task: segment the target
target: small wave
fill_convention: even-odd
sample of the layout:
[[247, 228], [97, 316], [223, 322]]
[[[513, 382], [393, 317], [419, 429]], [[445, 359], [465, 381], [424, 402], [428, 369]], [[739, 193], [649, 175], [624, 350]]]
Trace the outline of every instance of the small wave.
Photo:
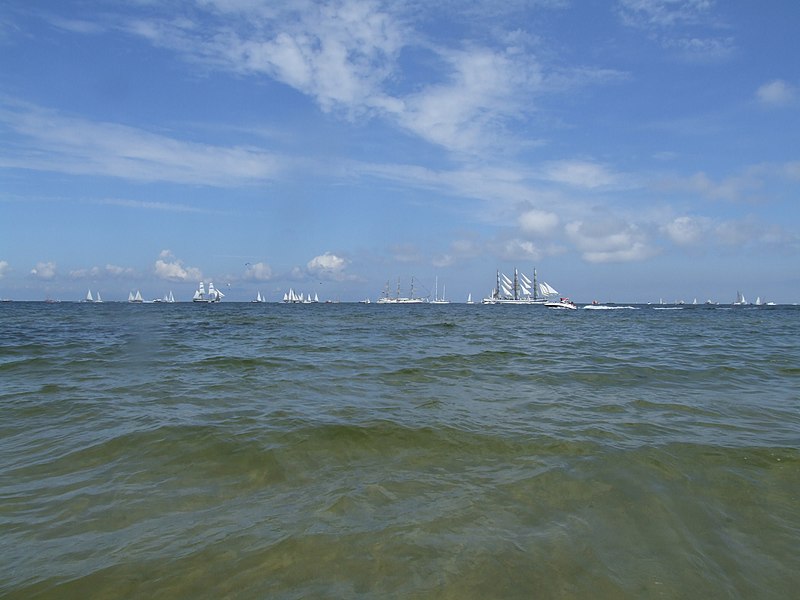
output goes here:
[[596, 305], [587, 305], [582, 308], [589, 310], [639, 310], [639, 307], [629, 306], [618, 306]]

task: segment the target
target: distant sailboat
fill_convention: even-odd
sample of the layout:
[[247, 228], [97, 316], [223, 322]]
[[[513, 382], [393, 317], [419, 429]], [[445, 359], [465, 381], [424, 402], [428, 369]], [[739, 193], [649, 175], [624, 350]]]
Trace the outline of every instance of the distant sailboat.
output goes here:
[[224, 295], [222, 292], [215, 288], [213, 282], [209, 282], [208, 292], [205, 291], [204, 283], [201, 281], [198, 288], [195, 293], [192, 300], [193, 302], [204, 303], [213, 303], [220, 302]]
[[514, 268], [513, 280], [503, 273], [497, 270], [496, 281], [496, 287], [491, 291], [490, 296], [483, 299], [483, 304], [544, 304], [550, 297], [558, 296], [559, 292], [546, 282], [537, 283], [537, 273], [535, 268], [533, 272], [533, 281], [524, 274]]
[[266, 298], [261, 295], [260, 290], [259, 292], [258, 290], [256, 299], [251, 301], [253, 303], [261, 303], [266, 302]]
[[466, 303], [469, 304], [474, 304], [471, 293], [469, 293], [468, 296]]
[[435, 293], [434, 300], [431, 301], [431, 304], [449, 304], [450, 302], [445, 299], [445, 288], [443, 284], [443, 294], [441, 298], [439, 298], [438, 293], [438, 277], [436, 277], [435, 282]]
[[745, 305], [748, 303], [747, 302], [744, 295], [739, 291], [737, 291], [736, 299], [733, 304], [736, 305]]
[[131, 303], [143, 303], [143, 298], [139, 290], [136, 290], [138, 291], [134, 294], [131, 292], [129, 292], [128, 302]]

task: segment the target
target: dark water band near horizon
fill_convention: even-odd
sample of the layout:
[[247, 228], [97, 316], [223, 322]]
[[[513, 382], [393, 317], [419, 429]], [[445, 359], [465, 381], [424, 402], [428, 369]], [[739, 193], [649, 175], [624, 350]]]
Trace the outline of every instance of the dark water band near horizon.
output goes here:
[[16, 302], [0, 305], [0, 598], [769, 598], [797, 597], [800, 581], [800, 308], [791, 306], [549, 311], [539, 306], [432, 306], [224, 304], [54, 304]]

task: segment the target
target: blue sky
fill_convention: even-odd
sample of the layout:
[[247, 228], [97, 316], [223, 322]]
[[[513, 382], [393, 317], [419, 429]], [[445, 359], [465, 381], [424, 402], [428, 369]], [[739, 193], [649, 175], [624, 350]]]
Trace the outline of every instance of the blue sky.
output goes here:
[[485, 296], [494, 285], [496, 270], [532, 272], [578, 301], [734, 300], [736, 291], [780, 302], [800, 302], [800, 3], [792, 1], [637, 0], [405, 1], [83, 0], [8, 1], [0, 9], [0, 298], [80, 300], [90, 288], [109, 300], [126, 299], [130, 289], [152, 298], [172, 292], [187, 301], [200, 280], [213, 280], [232, 300], [279, 299], [289, 287], [344, 301], [378, 297], [388, 280], [432, 295], [436, 276], [451, 300]]

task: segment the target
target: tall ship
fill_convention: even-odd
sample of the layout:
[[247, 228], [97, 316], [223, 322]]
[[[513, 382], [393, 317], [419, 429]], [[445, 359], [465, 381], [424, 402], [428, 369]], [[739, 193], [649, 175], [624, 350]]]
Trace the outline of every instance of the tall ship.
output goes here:
[[520, 272], [515, 268], [513, 274], [513, 279], [498, 270], [496, 277], [496, 285], [488, 297], [482, 300], [482, 304], [543, 304], [553, 297], [557, 297], [559, 292], [546, 282], [537, 282], [537, 270], [533, 268], [533, 279], [528, 278], [524, 273]]
[[376, 302], [380, 304], [419, 304], [428, 303], [428, 298], [414, 297], [414, 277], [411, 278], [410, 292], [410, 296], [401, 296], [400, 280], [398, 279], [396, 295], [392, 297], [389, 291], [389, 282], [387, 282], [386, 287], [381, 297]]
[[207, 293], [204, 287], [204, 283], [201, 281], [198, 288], [195, 292], [192, 299], [193, 302], [204, 303], [213, 303], [220, 302], [225, 295], [219, 290], [215, 288], [213, 282], [209, 282], [209, 285]]

